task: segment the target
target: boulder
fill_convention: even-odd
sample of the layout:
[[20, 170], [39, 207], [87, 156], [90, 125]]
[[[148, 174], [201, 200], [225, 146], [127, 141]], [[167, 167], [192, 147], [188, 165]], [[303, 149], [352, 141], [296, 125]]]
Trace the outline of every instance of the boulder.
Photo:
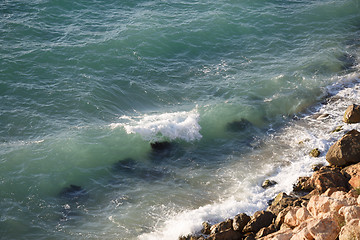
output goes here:
[[293, 228], [299, 225], [300, 223], [297, 218], [296, 215], [296, 213], [299, 208], [300, 207], [294, 207], [290, 209], [285, 216], [284, 221], [284, 223]]
[[277, 229], [280, 229], [281, 225], [282, 227], [285, 219], [285, 217], [288, 212], [293, 207], [288, 206], [288, 207], [284, 209], [280, 212], [279, 211], [279, 215], [278, 213], [277, 216], [275, 220], [275, 225]]
[[276, 230], [275, 224], [271, 224], [270, 226], [262, 228], [258, 231], [256, 235], [256, 239], [267, 236], [268, 235], [277, 231]]
[[267, 188], [268, 188], [277, 184], [277, 182], [276, 181], [267, 179], [267, 180], [264, 181], [262, 185], [262, 188], [266, 189]]
[[326, 167], [322, 167], [319, 171], [315, 172], [314, 173], [310, 179], [310, 185], [321, 193], [325, 192], [328, 188], [337, 187], [342, 187], [346, 189], [349, 189], [348, 183], [346, 178], [342, 175], [339, 169], [335, 168]]
[[206, 235], [210, 234], [211, 230], [211, 226], [208, 222], [204, 222], [202, 223], [203, 229], [202, 227], [201, 233], [206, 234]]
[[244, 227], [246, 226], [246, 225], [251, 219], [247, 214], [243, 213], [236, 215], [233, 220], [233, 229], [236, 231], [242, 232]]
[[319, 157], [320, 156], [320, 152], [318, 148], [316, 148], [310, 151], [310, 156], [315, 157]]
[[224, 231], [211, 234], [207, 239], [208, 240], [238, 240], [242, 238], [242, 234], [239, 232], [232, 229], [228, 229]]
[[341, 170], [342, 174], [349, 178], [349, 184], [355, 189], [356, 189], [360, 188], [360, 163], [356, 163], [358, 164], [351, 165]]
[[333, 211], [338, 212], [338, 210], [347, 204], [337, 199], [325, 196], [320, 196], [316, 195], [312, 197], [311, 198], [307, 206], [307, 209], [312, 216], [315, 217], [321, 217], [321, 215], [325, 214], [328, 212]]
[[219, 223], [215, 224], [210, 228], [211, 234], [222, 232], [229, 229], [232, 229], [233, 221], [232, 219], [228, 219], [224, 221]]
[[356, 219], [360, 219], [360, 206], [353, 205], [351, 206], [344, 206], [340, 208], [339, 213], [341, 215], [344, 217], [346, 223], [349, 223], [351, 220]]
[[291, 229], [285, 229], [278, 231], [268, 235], [261, 239], [264, 240], [290, 240], [292, 238], [293, 234]]
[[343, 227], [342, 228], [339, 235], [339, 240], [350, 240], [348, 239], [355, 240], [360, 240], [360, 219], [353, 219]]
[[268, 227], [272, 222], [275, 217], [275, 216], [272, 212], [266, 211], [258, 211], [254, 213], [254, 214], [251, 218], [251, 219], [244, 228], [243, 231], [244, 233], [249, 232], [254, 232], [254, 233], [258, 232], [261, 228], [266, 227]]
[[355, 104], [352, 104], [347, 108], [343, 117], [343, 121], [346, 123], [359, 123], [360, 121], [360, 106]]
[[310, 233], [313, 237], [314, 239], [319, 240], [336, 240], [337, 237], [340, 231], [340, 227], [332, 219], [326, 218], [322, 218], [324, 219], [315, 219], [309, 222], [307, 228]]
[[279, 193], [274, 199], [271, 204], [267, 209], [267, 211], [271, 211], [273, 214], [277, 215], [284, 209], [289, 206], [293, 206], [294, 203], [298, 198], [291, 196], [287, 195], [286, 193], [282, 192], [283, 193]]
[[329, 165], [341, 166], [345, 166], [353, 164], [360, 162], [360, 133], [356, 130], [352, 130], [347, 133], [340, 139], [330, 147], [326, 155], [326, 160], [331, 164]]
[[293, 191], [296, 192], [310, 192], [315, 189], [314, 188], [311, 184], [310, 179], [310, 177], [300, 177], [296, 180], [298, 181], [293, 185]]

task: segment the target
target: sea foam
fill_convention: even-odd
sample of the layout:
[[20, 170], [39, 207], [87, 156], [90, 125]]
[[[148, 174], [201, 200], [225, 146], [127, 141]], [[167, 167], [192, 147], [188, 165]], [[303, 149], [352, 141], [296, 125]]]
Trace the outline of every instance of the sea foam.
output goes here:
[[[299, 114], [303, 118], [292, 122], [276, 134], [269, 136], [264, 147], [260, 152], [263, 156], [248, 156], [250, 161], [256, 160], [250, 158], [266, 158], [268, 163], [264, 167], [245, 179], [239, 179], [236, 172], [241, 170], [241, 161], [230, 167], [226, 170], [222, 170], [224, 175], [230, 175], [233, 179], [229, 182], [229, 186], [236, 186], [227, 191], [231, 193], [224, 199], [192, 210], [178, 211], [164, 217], [163, 222], [150, 233], [145, 233], [139, 236], [139, 240], [176, 240], [180, 236], [200, 231], [202, 222], [206, 221], [214, 223], [230, 218], [241, 212], [252, 214], [256, 211], [267, 208], [267, 201], [281, 192], [291, 192], [293, 184], [299, 176], [311, 176], [311, 164], [318, 163], [326, 164], [325, 154], [330, 146], [347, 131], [353, 129], [360, 130], [360, 124], [343, 124], [342, 116], [347, 106], [354, 103], [359, 103], [360, 95], [360, 74], [354, 73], [341, 78], [326, 90], [330, 95], [326, 102], [313, 107], [307, 113]], [[273, 187], [265, 190], [260, 187], [261, 182], [266, 177], [279, 183]], [[317, 146], [322, 153], [319, 158], [314, 158], [309, 155], [309, 151]], [[336, 127], [341, 125], [343, 129], [339, 132], [332, 132]], [[235, 187], [241, 184], [241, 188]]]
[[156, 114], [146, 114], [139, 116], [132, 117], [126, 116], [119, 117], [120, 119], [128, 121], [125, 123], [114, 123], [109, 126], [113, 128], [119, 127], [123, 127], [127, 134], [140, 134], [142, 138], [148, 141], [156, 141], [164, 139], [167, 140], [174, 140], [178, 139], [188, 141], [200, 140], [203, 136], [200, 134], [199, 115], [197, 109], [192, 109], [194, 110], [188, 112], [184, 111], [179, 112]]

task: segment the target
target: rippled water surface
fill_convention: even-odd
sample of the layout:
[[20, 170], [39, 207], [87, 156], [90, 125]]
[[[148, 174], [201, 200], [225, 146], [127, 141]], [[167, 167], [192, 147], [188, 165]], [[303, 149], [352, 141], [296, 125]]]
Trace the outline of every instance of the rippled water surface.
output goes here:
[[[136, 1], [84, 1], [50, 0], [21, 1], [9, 0], [0, 2], [0, 210], [0, 239], [177, 239], [179, 235], [197, 231], [205, 220], [214, 222], [241, 212], [251, 213], [266, 206], [266, 201], [280, 191], [291, 191], [291, 181], [301, 174], [307, 174], [313, 161], [306, 152], [315, 146], [324, 152], [342, 133], [330, 134], [331, 130], [341, 123], [341, 114], [347, 105], [359, 101], [360, 2], [356, 0], [272, 1], [257, 0], [185, 1], [142, 0]], [[280, 184], [266, 191], [258, 186], [266, 178], [276, 179]], [[165, 141], [164, 148], [152, 148], [151, 144]], [[315, 119], [318, 113], [330, 114], [327, 119]], [[326, 162], [322, 154], [317, 161]]]

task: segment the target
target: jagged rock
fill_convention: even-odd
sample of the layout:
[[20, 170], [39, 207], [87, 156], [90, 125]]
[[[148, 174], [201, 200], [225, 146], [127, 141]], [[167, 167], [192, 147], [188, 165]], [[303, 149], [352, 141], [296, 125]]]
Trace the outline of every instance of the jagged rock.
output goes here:
[[279, 193], [272, 202], [270, 206], [267, 209], [267, 211], [271, 211], [273, 214], [277, 215], [284, 209], [289, 206], [293, 206], [294, 201], [298, 199], [298, 198], [290, 196], [283, 192], [281, 193]]
[[315, 219], [308, 224], [307, 228], [314, 239], [319, 240], [336, 240], [337, 237], [340, 231], [340, 228], [336, 222], [329, 218], [325, 218], [321, 219]]
[[320, 168], [324, 166], [324, 165], [320, 163], [318, 164], [313, 164], [311, 167], [311, 168], [313, 171], [317, 171], [321, 169]]
[[329, 148], [329, 150], [326, 155], [326, 160], [331, 164], [329, 165], [342, 166], [346, 166], [351, 164], [355, 164], [359, 162], [360, 162], [360, 133], [356, 130], [352, 130], [347, 133], [339, 140]]
[[355, 104], [352, 104], [347, 108], [343, 117], [343, 121], [346, 123], [359, 123], [360, 121], [360, 106]]
[[229, 229], [232, 229], [233, 221], [232, 219], [228, 219], [224, 221], [219, 223], [215, 224], [210, 228], [211, 234], [222, 232]]
[[314, 188], [311, 184], [310, 177], [300, 177], [296, 180], [298, 181], [293, 185], [293, 191], [296, 192], [311, 192]]
[[272, 212], [266, 211], [258, 211], [254, 213], [254, 214], [251, 218], [251, 219], [244, 228], [243, 231], [244, 233], [249, 232], [254, 232], [254, 233], [258, 232], [261, 228], [266, 227], [268, 227], [272, 222], [275, 217], [275, 216]]
[[314, 173], [310, 179], [310, 185], [321, 193], [325, 192], [328, 188], [335, 187], [342, 187], [346, 189], [349, 189], [348, 183], [346, 178], [342, 175], [339, 169], [335, 168], [326, 167], [322, 167], [319, 171], [315, 172]]
[[360, 219], [360, 206], [352, 205], [350, 206], [344, 206], [339, 209], [339, 214], [343, 216], [344, 218], [346, 223], [349, 223], [351, 220], [356, 219]]
[[256, 236], [256, 238], [259, 238], [264, 237], [270, 234], [275, 232], [276, 230], [275, 224], [271, 224], [270, 226], [261, 228], [257, 233]]
[[287, 207], [277, 214], [276, 220], [275, 221], [275, 225], [276, 229], [281, 229], [279, 228], [283, 225], [285, 217], [288, 212], [292, 207], [289, 206]]
[[277, 184], [277, 182], [276, 181], [267, 179], [267, 180], [264, 181], [262, 185], [262, 188], [266, 189], [267, 188], [268, 188]]
[[242, 234], [239, 232], [232, 229], [228, 229], [224, 231], [211, 234], [207, 239], [208, 240], [238, 240], [242, 238]]
[[236, 231], [242, 232], [243, 229], [246, 225], [251, 219], [247, 214], [243, 213], [236, 215], [233, 220], [233, 229]]
[[310, 151], [310, 156], [315, 157], [319, 157], [320, 153], [319, 149], [317, 148], [314, 149]]
[[358, 164], [351, 165], [341, 170], [342, 174], [349, 178], [349, 184], [355, 189], [356, 189], [360, 188], [360, 163], [356, 163]]
[[211, 230], [211, 226], [208, 222], [204, 222], [202, 223], [203, 229], [202, 227], [201, 233], [208, 235], [209, 235], [211, 231], [210, 228]]
[[307, 209], [312, 216], [314, 217], [318, 217], [331, 211], [338, 212], [338, 210], [342, 207], [346, 205], [346, 203], [345, 202], [331, 197], [317, 195], [312, 197], [311, 198], [307, 206]]
[[348, 239], [355, 240], [360, 240], [360, 219], [353, 219], [343, 227], [342, 228], [339, 235], [339, 240], [350, 240]]
[[247, 233], [245, 233], [244, 236], [244, 240], [255, 240], [256, 238], [255, 239], [255, 234], [251, 232]]

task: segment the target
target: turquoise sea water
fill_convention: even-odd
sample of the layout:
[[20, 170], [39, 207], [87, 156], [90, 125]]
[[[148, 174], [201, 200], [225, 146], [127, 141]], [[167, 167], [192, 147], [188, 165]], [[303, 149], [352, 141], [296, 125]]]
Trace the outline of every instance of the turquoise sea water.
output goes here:
[[[6, 0], [0, 2], [0, 221], [0, 239], [176, 239], [179, 235], [196, 231], [204, 220], [214, 221], [231, 216], [240, 211], [251, 212], [263, 207], [268, 197], [292, 185], [281, 185], [267, 193], [258, 186], [264, 177], [279, 176], [292, 159], [293, 175], [299, 174], [304, 165], [300, 153], [303, 149], [293, 149], [277, 139], [279, 134], [293, 138], [303, 136], [283, 133], [287, 127], [311, 111], [333, 93], [329, 89], [336, 84], [338, 93], [345, 79], [353, 84], [349, 87], [355, 89], [358, 81], [360, 34], [360, 1], [305, 0], [179, 1], [150, 0], [132, 1], [87, 1], [47, 0], [25, 1]], [[171, 147], [163, 151], [152, 150], [150, 144], [156, 141], [171, 141]]]

